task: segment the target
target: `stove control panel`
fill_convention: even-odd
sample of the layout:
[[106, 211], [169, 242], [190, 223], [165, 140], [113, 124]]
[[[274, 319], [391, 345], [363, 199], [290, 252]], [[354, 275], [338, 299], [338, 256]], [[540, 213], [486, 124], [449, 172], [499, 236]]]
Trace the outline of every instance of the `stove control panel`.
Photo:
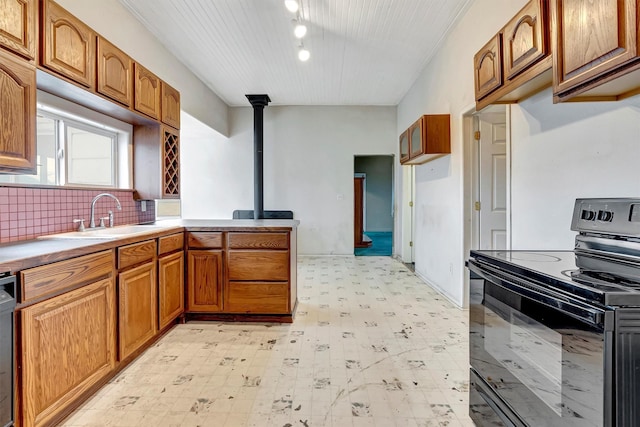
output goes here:
[[640, 237], [640, 199], [629, 198], [609, 199], [597, 199], [576, 199], [571, 227], [572, 231], [597, 233], [633, 237]]

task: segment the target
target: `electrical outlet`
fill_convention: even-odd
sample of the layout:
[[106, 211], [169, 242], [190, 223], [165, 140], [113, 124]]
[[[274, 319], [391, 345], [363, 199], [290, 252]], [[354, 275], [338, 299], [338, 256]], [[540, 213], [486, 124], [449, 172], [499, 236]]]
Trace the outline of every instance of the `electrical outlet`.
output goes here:
[[142, 212], [146, 212], [147, 208], [147, 202], [146, 200], [142, 200], [141, 203], [141, 210]]

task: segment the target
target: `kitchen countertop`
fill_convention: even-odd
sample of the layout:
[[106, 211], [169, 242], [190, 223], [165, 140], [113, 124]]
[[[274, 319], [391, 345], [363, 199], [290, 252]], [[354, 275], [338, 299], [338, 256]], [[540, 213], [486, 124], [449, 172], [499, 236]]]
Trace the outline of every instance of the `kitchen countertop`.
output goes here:
[[294, 220], [238, 220], [234, 219], [220, 220], [193, 219], [172, 219], [168, 220], [156, 221], [148, 232], [134, 234], [130, 236], [108, 239], [37, 239], [5, 244], [0, 244], [0, 273], [14, 273], [23, 269], [58, 261], [99, 251], [110, 249], [149, 238], [155, 238], [185, 230], [192, 231], [205, 231], [213, 228], [222, 231], [235, 231], [250, 230], [258, 228], [272, 231], [296, 229], [300, 221]]

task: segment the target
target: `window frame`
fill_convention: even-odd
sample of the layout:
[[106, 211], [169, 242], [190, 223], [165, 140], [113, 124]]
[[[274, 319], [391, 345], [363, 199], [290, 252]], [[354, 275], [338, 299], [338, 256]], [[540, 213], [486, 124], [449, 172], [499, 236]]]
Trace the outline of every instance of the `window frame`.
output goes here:
[[[57, 121], [58, 125], [54, 126], [56, 175], [55, 184], [42, 181], [42, 177], [36, 182], [31, 182], [27, 179], [21, 181], [19, 177], [36, 177], [38, 173], [32, 174], [0, 174], [0, 186], [6, 185], [39, 188], [67, 188], [90, 189], [133, 190], [133, 142], [134, 126], [131, 124], [43, 91], [37, 90], [37, 115]], [[66, 121], [73, 127], [84, 130], [88, 127], [91, 131], [99, 134], [112, 133], [116, 135], [115, 142], [111, 145], [114, 152], [112, 159], [112, 167], [113, 173], [111, 186], [92, 184], [77, 184], [68, 182], [67, 166], [67, 135], [61, 135], [65, 129], [59, 124]], [[63, 160], [61, 163], [59, 152], [61, 138], [64, 138], [65, 151]], [[36, 155], [41, 156], [40, 150], [36, 150]]]

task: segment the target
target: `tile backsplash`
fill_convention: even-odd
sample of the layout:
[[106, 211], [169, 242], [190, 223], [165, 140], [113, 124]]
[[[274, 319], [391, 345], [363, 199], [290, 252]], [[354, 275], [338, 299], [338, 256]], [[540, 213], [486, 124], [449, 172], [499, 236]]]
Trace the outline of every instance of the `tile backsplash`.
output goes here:
[[[33, 239], [42, 235], [73, 231], [77, 229], [78, 225], [73, 223], [73, 219], [85, 218], [85, 227], [89, 225], [90, 207], [92, 199], [97, 195], [105, 191], [53, 188], [0, 187], [0, 243], [5, 243]], [[108, 209], [114, 211], [114, 225], [136, 224], [155, 221], [155, 206], [153, 202], [146, 202], [146, 212], [141, 211], [141, 202], [133, 199], [133, 193], [129, 191], [106, 191], [117, 197], [121, 203], [122, 211], [117, 210], [115, 201], [108, 197], [103, 197], [96, 202], [95, 209], [95, 222], [99, 224], [99, 218], [107, 216]]]

